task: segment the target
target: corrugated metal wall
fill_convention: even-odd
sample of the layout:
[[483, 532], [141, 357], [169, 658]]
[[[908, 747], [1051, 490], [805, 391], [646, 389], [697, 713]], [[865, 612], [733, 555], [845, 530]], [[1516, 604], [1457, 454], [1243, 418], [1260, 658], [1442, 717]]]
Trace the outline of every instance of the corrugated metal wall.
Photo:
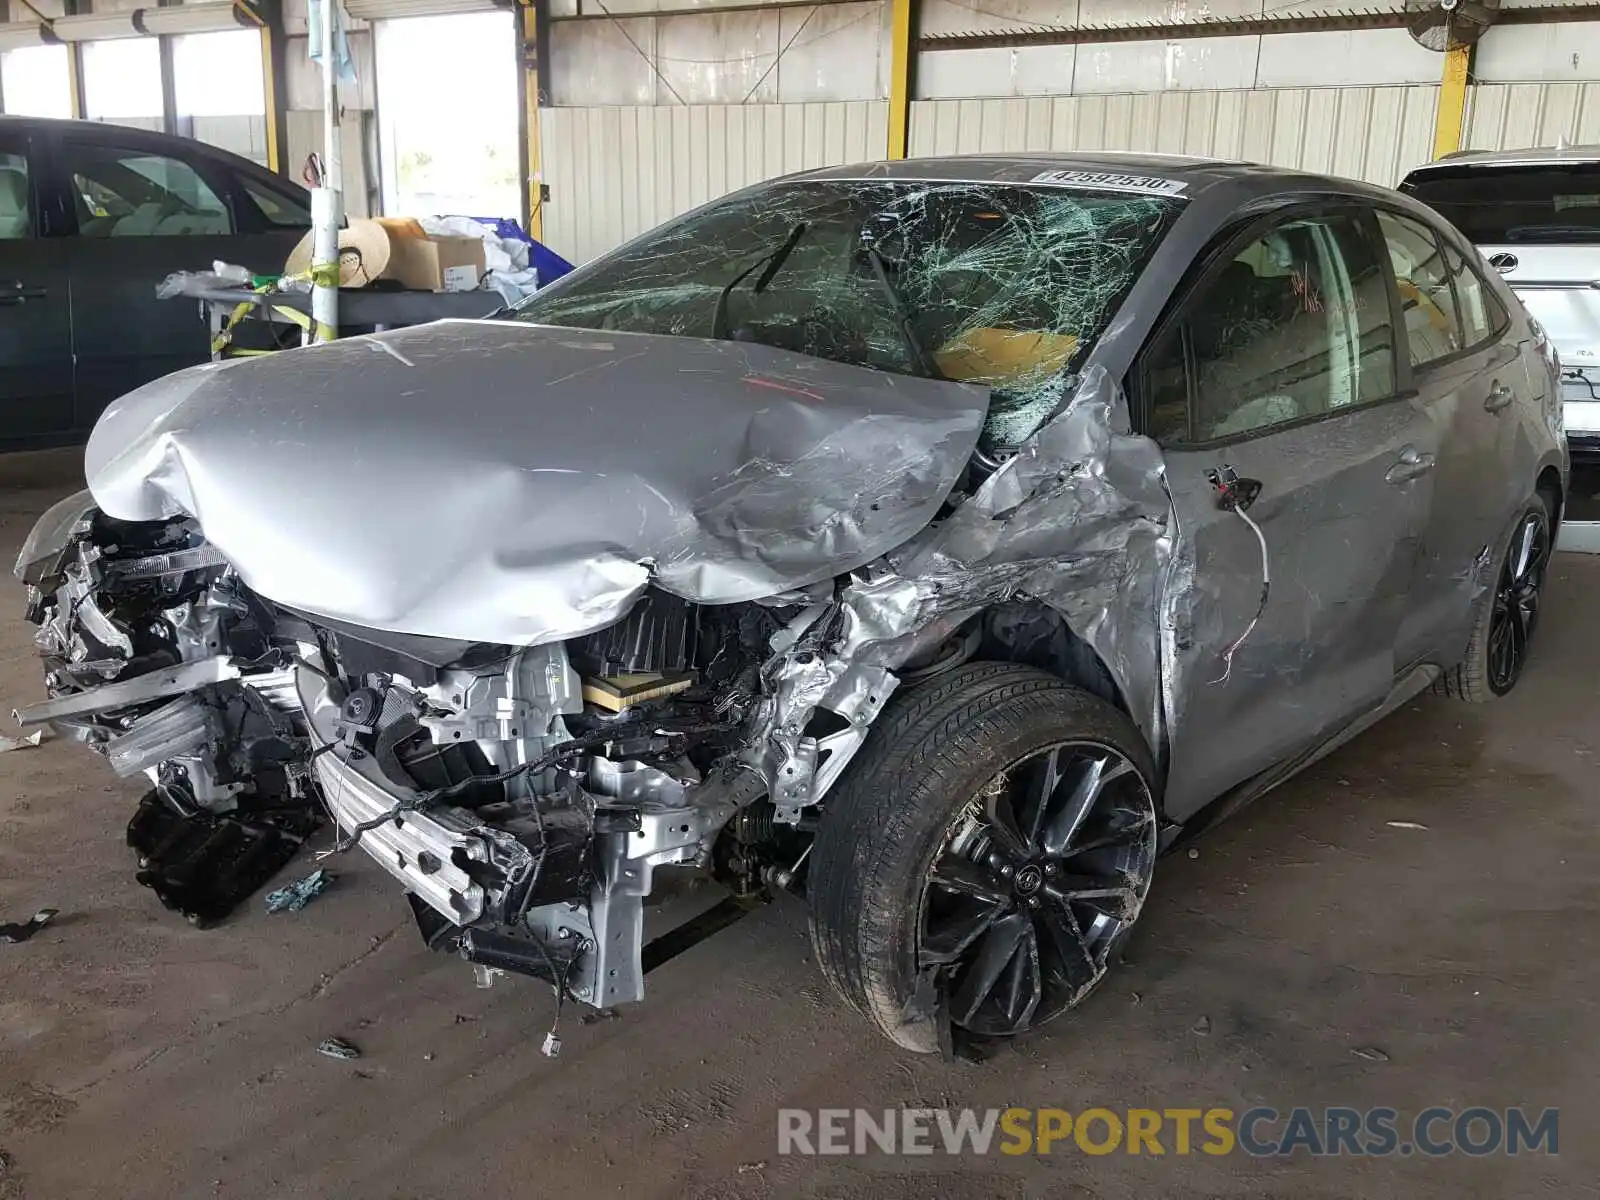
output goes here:
[[912, 104], [910, 143], [912, 155], [998, 151], [1115, 149], [1203, 155], [1259, 161], [1394, 185], [1407, 169], [1431, 157], [1438, 87], [1395, 86], [1160, 92], [1016, 99], [918, 101]]
[[266, 122], [264, 115], [216, 115], [187, 118], [189, 125], [188, 135], [199, 141], [221, 148], [251, 159], [262, 165], [267, 165]]
[[[1431, 154], [1437, 88], [1428, 85], [1366, 88], [1199, 91], [1020, 99], [917, 101], [911, 106], [911, 152], [916, 155], [1018, 150], [1127, 149], [1251, 159], [1391, 184]], [[551, 194], [543, 215], [546, 239], [558, 252], [582, 262], [663, 220], [748, 183], [798, 170], [882, 157], [887, 109], [880, 101], [770, 105], [556, 107], [542, 110], [543, 160]]]
[[[555, 66], [556, 107], [543, 110], [543, 178], [552, 190], [543, 228], [553, 247], [581, 262], [682, 211], [745, 184], [794, 170], [883, 156], [887, 115], [883, 75], [887, 34], [880, 0], [816, 8], [679, 15], [627, 32], [616, 21], [557, 23], [566, 57]], [[1249, 160], [1352, 177], [1390, 186], [1432, 155], [1442, 59], [1397, 30], [1346, 31], [923, 51], [908, 130], [912, 155], [1045, 150], [1140, 150]], [[1600, 141], [1600, 21], [1498, 28], [1480, 45], [1463, 141], [1473, 149]], [[1047, 23], [1149, 20], [1151, 0], [993, 0], [985, 7], [959, 0], [925, 0], [922, 32], [960, 33]], [[1279, 13], [1275, 0], [1226, 0], [1229, 14]], [[1190, 5], [1158, 5], [1169, 20], [1183, 20]], [[645, 13], [667, 0], [615, 0]], [[1388, 9], [1391, 0], [1350, 0]]]
[[1554, 145], [1561, 136], [1570, 142], [1592, 144], [1600, 141], [1600, 83], [1517, 83], [1513, 84], [1481, 84], [1470, 89], [1468, 114], [1464, 139], [1466, 147], [1473, 149], [1507, 149]]
[[542, 153], [550, 194], [543, 213], [545, 240], [554, 250], [579, 263], [681, 212], [747, 184], [798, 170], [882, 157], [886, 139], [887, 104], [878, 101], [752, 105], [554, 107], [541, 110]]

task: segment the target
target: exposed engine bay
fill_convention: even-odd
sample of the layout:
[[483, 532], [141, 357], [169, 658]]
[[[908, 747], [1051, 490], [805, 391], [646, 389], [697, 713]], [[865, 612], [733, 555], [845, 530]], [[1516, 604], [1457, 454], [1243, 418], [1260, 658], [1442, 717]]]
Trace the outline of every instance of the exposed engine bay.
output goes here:
[[[815, 805], [849, 760], [898, 680], [883, 666], [821, 669], [842, 617], [830, 583], [765, 602], [703, 606], [651, 589], [613, 626], [570, 640], [520, 648], [376, 631], [297, 613], [253, 593], [188, 518], [136, 523], [107, 517], [84, 492], [46, 515], [20, 562], [51, 700], [17, 712], [23, 725], [49, 724], [101, 752], [121, 778], [145, 775], [152, 783], [127, 831], [145, 884], [197, 924], [218, 920], [280, 868], [331, 816], [334, 827], [316, 840], [320, 857], [360, 848], [404, 884], [425, 939], [486, 969], [535, 975], [597, 1008], [642, 998], [644, 903], [660, 867], [710, 874], [739, 898], [791, 884], [803, 870]], [[935, 646], [924, 672], [954, 665], [972, 652], [966, 635]]]

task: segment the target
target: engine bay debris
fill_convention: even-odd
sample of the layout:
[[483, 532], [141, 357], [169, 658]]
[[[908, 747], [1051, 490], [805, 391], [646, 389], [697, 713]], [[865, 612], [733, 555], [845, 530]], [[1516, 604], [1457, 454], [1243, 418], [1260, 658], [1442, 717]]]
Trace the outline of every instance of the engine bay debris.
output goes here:
[[265, 899], [266, 910], [270, 913], [301, 911], [330, 887], [336, 877], [329, 871], [319, 868], [292, 884], [268, 893]]
[[47, 730], [37, 729], [32, 733], [18, 738], [0, 737], [0, 754], [21, 749], [37, 747], [42, 743]]
[[361, 1058], [361, 1051], [355, 1044], [342, 1037], [334, 1036], [323, 1040], [316, 1048], [316, 1052], [323, 1056], [345, 1061], [352, 1061]]
[[23, 922], [0, 924], [0, 943], [15, 944], [29, 940], [59, 914], [59, 910], [52, 908], [45, 908], [37, 911], [27, 920]]
[[223, 919], [291, 860], [307, 836], [321, 824], [320, 815], [306, 805], [287, 812], [178, 814], [157, 790], [145, 794], [127, 830], [127, 844], [138, 854], [137, 882], [152, 889], [165, 907], [178, 912], [201, 928]]

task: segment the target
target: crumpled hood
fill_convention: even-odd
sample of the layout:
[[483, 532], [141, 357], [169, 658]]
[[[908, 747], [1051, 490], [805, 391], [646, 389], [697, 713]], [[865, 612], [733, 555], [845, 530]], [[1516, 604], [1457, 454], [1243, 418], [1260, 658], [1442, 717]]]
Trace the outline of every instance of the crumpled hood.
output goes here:
[[85, 472], [96, 502], [113, 517], [140, 521], [189, 514], [253, 589], [280, 604], [383, 631], [530, 645], [589, 632], [620, 619], [648, 583], [692, 601], [721, 604], [766, 597], [853, 570], [906, 541], [933, 518], [975, 448], [988, 405], [985, 388], [891, 375], [750, 344], [493, 322], [446, 321], [319, 347], [190, 368], [133, 391], [105, 410], [88, 443]]

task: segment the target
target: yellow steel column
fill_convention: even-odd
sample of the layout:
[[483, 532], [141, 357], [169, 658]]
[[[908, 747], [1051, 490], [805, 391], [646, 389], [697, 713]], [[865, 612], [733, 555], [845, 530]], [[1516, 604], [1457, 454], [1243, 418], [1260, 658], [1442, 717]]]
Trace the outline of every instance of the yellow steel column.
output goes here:
[[1446, 50], [1437, 111], [1434, 156], [1437, 159], [1462, 148], [1469, 72], [1470, 48], [1464, 46]]
[[269, 170], [277, 173], [282, 171], [281, 152], [279, 141], [279, 99], [274, 58], [274, 32], [269, 24], [263, 23], [259, 30], [264, 91], [265, 122], [267, 163]]
[[915, 0], [891, 0], [891, 58], [889, 84], [888, 128], [886, 158], [901, 159], [907, 157], [911, 79], [912, 45]]
[[520, 7], [522, 22], [520, 48], [523, 70], [523, 120], [525, 144], [525, 175], [527, 190], [527, 232], [535, 241], [544, 242], [542, 211], [544, 193], [540, 120], [540, 98], [545, 84], [540, 75], [541, 62], [539, 9], [532, 0], [522, 0]]

